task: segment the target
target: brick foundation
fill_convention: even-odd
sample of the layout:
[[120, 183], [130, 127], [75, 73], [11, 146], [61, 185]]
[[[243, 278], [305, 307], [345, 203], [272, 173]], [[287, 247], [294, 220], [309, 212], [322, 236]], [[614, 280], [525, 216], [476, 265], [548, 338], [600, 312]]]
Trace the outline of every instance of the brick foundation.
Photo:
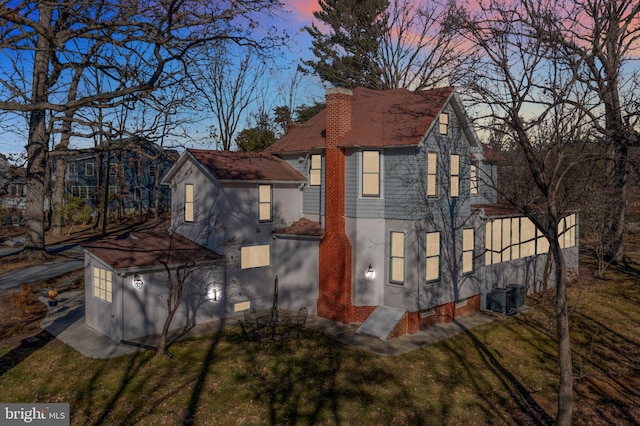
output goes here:
[[436, 324], [451, 322], [454, 318], [470, 314], [476, 312], [480, 312], [480, 294], [467, 298], [467, 305], [455, 308], [455, 302], [444, 304], [436, 307], [433, 315], [422, 318], [420, 312], [407, 312], [391, 333], [389, 338], [393, 338], [408, 334], [413, 334], [421, 329], [425, 329]]

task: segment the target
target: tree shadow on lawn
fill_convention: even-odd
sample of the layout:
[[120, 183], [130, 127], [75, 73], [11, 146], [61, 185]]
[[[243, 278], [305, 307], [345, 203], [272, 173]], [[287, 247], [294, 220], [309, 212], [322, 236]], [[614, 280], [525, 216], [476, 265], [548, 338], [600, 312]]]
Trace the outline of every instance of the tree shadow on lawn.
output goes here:
[[18, 365], [28, 357], [51, 341], [55, 339], [55, 336], [43, 329], [40, 333], [22, 340], [20, 345], [7, 353], [0, 358], [0, 377]]
[[[377, 360], [390, 360], [391, 358], [370, 354], [334, 341], [316, 331], [304, 329], [299, 339], [281, 343], [270, 342], [265, 345], [255, 344], [247, 348], [246, 369], [237, 374], [236, 380], [240, 383], [251, 383], [250, 393], [253, 399], [268, 408], [269, 424], [339, 424], [348, 423], [359, 416], [363, 425], [375, 417], [379, 424], [394, 424], [401, 418], [408, 424], [428, 424], [423, 408], [415, 405], [415, 396], [411, 395], [393, 372], [382, 366]], [[378, 389], [384, 389], [385, 395], [376, 394]], [[375, 361], [369, 362], [372, 357]]]
[[[192, 381], [194, 371], [192, 359], [186, 361], [183, 352], [173, 358], [165, 356], [157, 357], [154, 350], [138, 350], [134, 354], [95, 362], [96, 368], [92, 368], [91, 375], [81, 389], [75, 392], [75, 399], [70, 405], [75, 418], [85, 424], [101, 425], [106, 424], [121, 424], [136, 423], [155, 410], [158, 406], [175, 397], [191, 393], [188, 405], [178, 412], [184, 413], [182, 424], [193, 424], [193, 417], [201, 397], [204, 384], [208, 374], [213, 371], [210, 367], [214, 359], [215, 350], [222, 337], [224, 325], [221, 321], [219, 328], [214, 331], [205, 355], [201, 366], [197, 369], [198, 377]], [[199, 356], [201, 352], [193, 354]], [[108, 398], [105, 402], [105, 393]]]
[[[550, 425], [554, 423], [554, 419], [546, 412], [532, 396], [530, 391], [504, 366], [486, 345], [469, 329], [462, 324], [454, 320], [463, 331], [461, 336], [465, 336], [471, 340], [472, 346], [463, 352], [459, 351], [460, 345], [444, 343], [454, 357], [457, 364], [466, 370], [477, 394], [481, 395], [486, 392], [487, 384], [482, 382], [484, 376], [490, 374], [499, 380], [502, 387], [507, 393], [517, 410], [504, 407], [487, 412], [489, 419], [500, 415], [506, 424], [519, 424], [523, 423], [539, 425]], [[471, 362], [469, 351], [473, 347], [485, 365], [482, 374], [478, 374], [479, 368]]]

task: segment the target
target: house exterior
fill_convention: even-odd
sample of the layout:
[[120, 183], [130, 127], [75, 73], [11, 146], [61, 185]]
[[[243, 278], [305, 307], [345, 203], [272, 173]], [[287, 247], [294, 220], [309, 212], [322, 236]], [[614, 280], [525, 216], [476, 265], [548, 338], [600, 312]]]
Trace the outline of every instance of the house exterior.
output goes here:
[[[489, 308], [496, 289], [514, 285], [523, 292], [539, 291], [544, 282], [548, 245], [530, 221], [499, 201], [490, 184], [497, 177], [496, 156], [481, 143], [466, 118], [462, 103], [452, 87], [415, 92], [402, 89], [383, 91], [335, 88], [326, 91], [326, 109], [284, 136], [264, 153], [251, 153], [187, 150], [163, 179], [172, 192], [170, 231], [223, 257], [221, 293], [222, 317], [231, 316], [250, 308], [271, 307], [274, 280], [278, 279], [278, 306], [294, 310], [306, 306], [310, 313], [344, 323], [360, 323], [359, 332], [385, 339], [408, 333], [473, 312]], [[578, 268], [577, 215], [568, 215], [564, 220], [563, 248], [568, 268]]]
[[[93, 149], [83, 149], [75, 150], [66, 159], [65, 194], [83, 199], [90, 205], [94, 206], [98, 204], [98, 192], [99, 182], [104, 182], [104, 170], [109, 170], [108, 194], [110, 207], [113, 211], [118, 208], [128, 211], [152, 210], [156, 208], [156, 196], [159, 196], [158, 206], [161, 211], [167, 211], [170, 203], [170, 194], [166, 186], [160, 185], [160, 181], [179, 157], [175, 150], [161, 150], [159, 146], [150, 142], [139, 140], [124, 140], [111, 144], [109, 151], [97, 151]], [[55, 173], [53, 173], [53, 183], [55, 186]]]

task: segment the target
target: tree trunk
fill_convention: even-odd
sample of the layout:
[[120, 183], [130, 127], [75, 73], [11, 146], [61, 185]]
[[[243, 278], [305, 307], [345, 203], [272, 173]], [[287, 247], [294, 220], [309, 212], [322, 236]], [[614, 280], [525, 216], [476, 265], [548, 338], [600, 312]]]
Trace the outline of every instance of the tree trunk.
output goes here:
[[[66, 167], [66, 159], [64, 155], [61, 155], [56, 157], [55, 183], [52, 207], [52, 221], [51, 232], [52, 236], [58, 237], [62, 236], [62, 211], [64, 202]], [[58, 146], [58, 150], [66, 150], [67, 146], [62, 147], [62, 143]]]
[[[26, 204], [26, 216], [28, 223], [25, 242], [25, 251], [30, 252], [31, 257], [44, 257], [46, 253], [44, 237], [44, 211], [45, 177], [48, 146], [48, 135], [46, 129], [46, 110], [35, 110], [30, 113], [29, 122], [29, 132], [27, 148], [26, 193], [27, 197]], [[38, 34], [33, 68], [32, 95], [31, 104], [37, 104], [47, 100], [47, 80], [49, 60], [50, 44], [45, 34]], [[52, 13], [51, 3], [42, 3], [40, 10], [39, 23], [43, 29], [49, 29], [51, 25]]]
[[609, 197], [609, 214], [607, 218], [604, 236], [604, 252], [606, 257], [613, 262], [617, 262], [623, 259], [623, 240], [625, 224], [625, 210], [627, 198], [627, 192], [628, 148], [624, 137], [618, 137], [614, 136], [612, 142], [612, 164], [610, 174], [610, 178], [607, 187], [607, 194]]
[[562, 255], [557, 237], [551, 238], [550, 245], [550, 251], [554, 259], [555, 268], [556, 290], [556, 313], [558, 346], [559, 366], [560, 374], [558, 396], [558, 412], [556, 420], [556, 425], [561, 426], [570, 426], [572, 422], [573, 406], [573, 375], [569, 320], [569, 314], [567, 304], [567, 292], [566, 269], [564, 259]]

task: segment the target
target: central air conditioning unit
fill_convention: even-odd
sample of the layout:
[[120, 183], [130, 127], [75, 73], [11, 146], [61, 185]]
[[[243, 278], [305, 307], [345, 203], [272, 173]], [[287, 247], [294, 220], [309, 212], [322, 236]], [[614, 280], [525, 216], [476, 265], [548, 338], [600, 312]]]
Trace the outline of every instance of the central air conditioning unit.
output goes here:
[[512, 307], [512, 288], [494, 288], [493, 291], [488, 294], [487, 307], [490, 311], [502, 313], [503, 315], [507, 315], [510, 311]]

